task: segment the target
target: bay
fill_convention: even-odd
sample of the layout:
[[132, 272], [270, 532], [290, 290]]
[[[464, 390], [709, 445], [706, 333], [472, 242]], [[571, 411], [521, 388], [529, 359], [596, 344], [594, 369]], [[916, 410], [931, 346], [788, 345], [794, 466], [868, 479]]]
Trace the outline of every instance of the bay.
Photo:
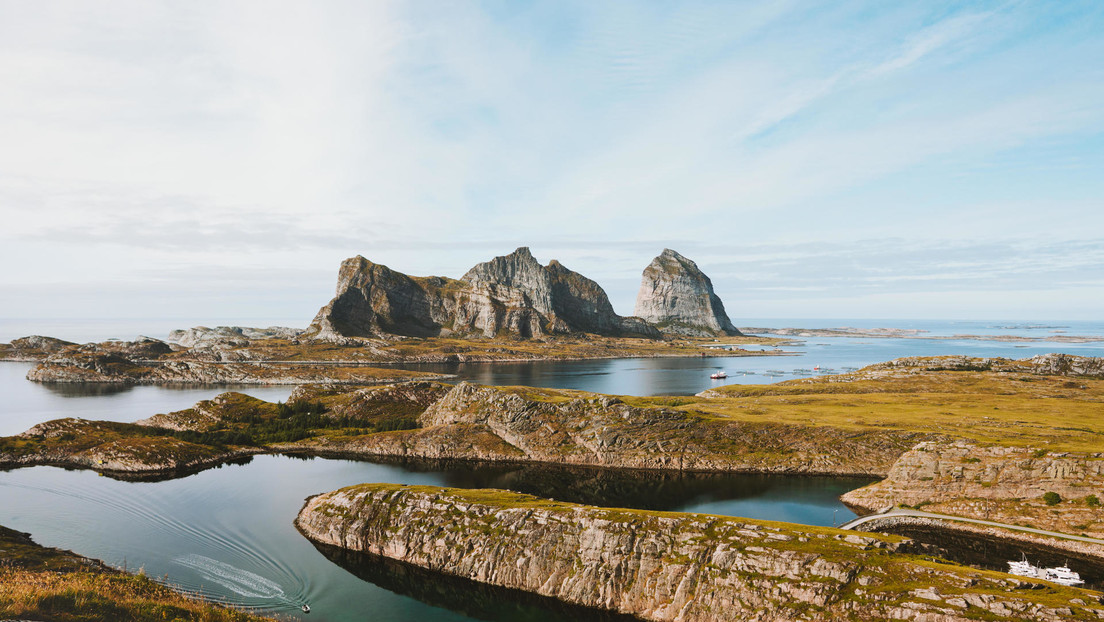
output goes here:
[[[839, 494], [868, 483], [866, 479], [739, 475], [646, 473], [614, 470], [562, 469], [539, 465], [496, 466], [452, 463], [382, 462], [259, 456], [243, 464], [227, 465], [180, 479], [160, 482], [123, 482], [89, 472], [39, 467], [0, 472], [0, 524], [32, 533], [39, 543], [67, 548], [145, 573], [217, 601], [293, 617], [302, 602], [310, 602], [315, 620], [575, 620], [608, 618], [515, 593], [502, 592], [376, 559], [349, 559], [315, 547], [294, 529], [292, 522], [306, 496], [365, 481], [469, 487], [496, 487], [596, 505], [704, 512], [817, 525], [833, 525], [854, 516], [838, 500]], [[412, 367], [458, 374], [458, 379], [493, 385], [526, 385], [632, 395], [689, 395], [721, 384], [770, 382], [811, 376], [814, 366], [829, 374], [903, 356], [955, 354], [1023, 358], [1051, 351], [1104, 357], [1104, 343], [1013, 342], [960, 339], [904, 339], [811, 337], [786, 348], [791, 356], [633, 359]], [[23, 379], [31, 364], [0, 362], [0, 435], [16, 434], [41, 421], [67, 416], [128, 422], [186, 407], [226, 390], [239, 390], [270, 401], [285, 400], [292, 388], [225, 386], [129, 387], [42, 385]], [[830, 328], [835, 326], [922, 328], [931, 336], [1018, 334], [1032, 337], [1062, 335], [1104, 335], [1101, 323], [1021, 322], [908, 322], [829, 320], [776, 321], [773, 325]], [[709, 372], [723, 368], [731, 376], [722, 382], [708, 379]], [[95, 327], [78, 326], [70, 330], [96, 340]], [[110, 326], [114, 335], [129, 338], [119, 325]]]

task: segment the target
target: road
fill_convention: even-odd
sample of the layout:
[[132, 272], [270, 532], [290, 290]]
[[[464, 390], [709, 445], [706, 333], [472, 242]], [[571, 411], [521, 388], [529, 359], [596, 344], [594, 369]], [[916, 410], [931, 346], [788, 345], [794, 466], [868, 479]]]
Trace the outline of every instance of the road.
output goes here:
[[857, 518], [841, 525], [840, 529], [854, 529], [863, 524], [888, 517], [901, 516], [926, 518], [975, 524], [1029, 533], [1068, 540], [1080, 541], [1104, 546], [1104, 540], [1090, 537], [1056, 532], [991, 521], [946, 515], [905, 508], [896, 508], [884, 513], [869, 515]]

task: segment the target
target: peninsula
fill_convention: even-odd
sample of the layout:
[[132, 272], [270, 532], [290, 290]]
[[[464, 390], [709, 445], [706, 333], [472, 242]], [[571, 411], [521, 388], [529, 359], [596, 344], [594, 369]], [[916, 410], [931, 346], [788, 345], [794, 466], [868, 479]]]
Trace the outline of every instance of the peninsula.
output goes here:
[[656, 621], [718, 622], [737, 619], [774, 620], [869, 620], [914, 619], [951, 621], [968, 620], [1100, 620], [1104, 607], [1086, 590], [1053, 586], [1039, 589], [1008, 575], [971, 569], [915, 554], [914, 542], [893, 536], [848, 533], [839, 530], [707, 515], [602, 508], [572, 504], [498, 490], [472, 490], [387, 484], [363, 484], [309, 498], [295, 523], [309, 539], [328, 545], [375, 554], [479, 582], [528, 591], [582, 605], [617, 611]]

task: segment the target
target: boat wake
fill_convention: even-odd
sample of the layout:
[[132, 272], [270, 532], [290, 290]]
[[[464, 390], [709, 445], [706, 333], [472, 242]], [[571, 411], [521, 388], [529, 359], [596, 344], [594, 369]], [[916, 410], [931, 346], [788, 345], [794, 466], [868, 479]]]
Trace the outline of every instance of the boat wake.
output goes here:
[[223, 562], [201, 555], [191, 554], [172, 560], [176, 563], [196, 571], [203, 579], [219, 585], [232, 592], [246, 598], [258, 598], [274, 600], [288, 600], [280, 585], [259, 575]]

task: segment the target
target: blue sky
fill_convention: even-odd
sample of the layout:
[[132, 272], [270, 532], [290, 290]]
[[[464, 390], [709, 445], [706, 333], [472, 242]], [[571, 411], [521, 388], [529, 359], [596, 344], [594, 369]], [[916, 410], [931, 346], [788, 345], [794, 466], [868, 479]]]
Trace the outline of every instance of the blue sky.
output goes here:
[[167, 317], [211, 324], [230, 317], [305, 323], [331, 295], [339, 261], [356, 253], [410, 274], [459, 276], [474, 264], [526, 244], [542, 262], [555, 258], [604, 285], [619, 313], [630, 314], [643, 267], [666, 246], [683, 252], [708, 272], [737, 325], [742, 317], [1099, 319], [1104, 313], [1104, 5], [1098, 2], [537, 2], [0, 2], [0, 262], [0, 318]]

